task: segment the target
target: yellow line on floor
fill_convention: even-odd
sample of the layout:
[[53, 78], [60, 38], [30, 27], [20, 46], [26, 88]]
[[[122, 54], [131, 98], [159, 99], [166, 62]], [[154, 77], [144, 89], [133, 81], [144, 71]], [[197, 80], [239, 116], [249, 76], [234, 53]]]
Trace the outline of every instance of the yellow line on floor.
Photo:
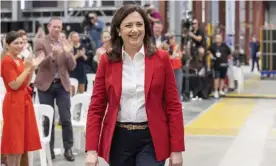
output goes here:
[[272, 129], [269, 135], [271, 137], [276, 138], [276, 129], [274, 129], [276, 128]]
[[185, 133], [189, 135], [212, 135], [231, 136], [235, 136], [238, 134], [239, 130], [245, 122], [256, 104], [256, 101], [249, 99], [239, 100], [241, 99], [230, 99], [224, 98], [226, 99], [222, 99], [211, 107], [210, 109], [203, 113], [196, 119], [190, 124], [185, 127]]
[[254, 99], [254, 97], [258, 98], [256, 97], [261, 98], [276, 98], [276, 95], [268, 94], [253, 94], [239, 93], [230, 93], [226, 94], [226, 97], [245, 97], [243, 98], [249, 97], [247, 98], [253, 97]]

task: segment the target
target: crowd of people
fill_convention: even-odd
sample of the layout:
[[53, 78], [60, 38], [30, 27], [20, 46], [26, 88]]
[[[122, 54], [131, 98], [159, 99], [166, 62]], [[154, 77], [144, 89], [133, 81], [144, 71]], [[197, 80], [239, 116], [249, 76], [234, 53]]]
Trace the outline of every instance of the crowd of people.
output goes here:
[[[152, 5], [145, 5], [144, 8], [134, 5], [125, 5], [116, 12], [110, 24], [105, 24], [93, 13], [88, 15], [84, 24], [84, 31], [90, 38], [89, 42], [83, 41], [79, 33], [73, 31], [67, 34], [63, 31], [62, 22], [60, 18], [55, 17], [50, 20], [47, 27], [49, 34], [45, 34], [42, 28], [39, 29], [32, 47], [28, 42], [28, 37], [24, 30], [12, 31], [6, 34], [1, 55], [1, 75], [7, 91], [3, 101], [3, 114], [4, 122], [1, 146], [1, 154], [7, 155], [7, 165], [12, 166], [19, 166], [22, 154], [41, 148], [31, 95], [31, 87], [36, 87], [38, 91], [39, 102], [55, 108], [55, 100], [58, 109], [62, 133], [65, 160], [75, 161], [72, 149], [73, 145], [73, 132], [70, 109], [70, 93], [72, 89], [70, 83], [70, 77], [78, 80], [79, 86], [76, 92], [81, 94], [86, 90], [87, 82], [86, 74], [91, 71], [93, 63], [97, 64], [95, 82], [87, 117], [86, 140], [86, 166], [95, 166], [98, 161], [98, 156], [102, 157], [112, 166], [143, 166], [159, 166], [164, 165], [166, 159], [170, 158], [172, 166], [182, 166], [182, 153], [185, 149], [182, 108], [181, 101], [191, 94], [194, 99], [208, 98], [213, 90], [215, 99], [225, 95], [225, 82], [229, 60], [234, 59], [237, 63], [240, 57], [232, 58], [232, 50], [223, 41], [222, 33], [215, 34], [215, 41], [208, 47], [206, 36], [203, 30], [199, 28], [199, 23], [196, 18], [192, 20], [192, 29], [182, 36], [189, 39], [184, 43], [178, 43], [174, 33], [164, 33], [164, 23], [160, 15]], [[54, 147], [55, 135], [55, 126], [53, 123], [50, 146], [52, 159], [55, 159]], [[258, 57], [259, 44], [254, 39], [250, 45], [254, 53], [254, 63]], [[47, 135], [49, 131], [49, 119], [44, 119], [44, 131]], [[30, 85], [33, 73], [36, 73], [35, 81]], [[188, 78], [189, 88], [185, 83]], [[18, 127], [14, 128], [15, 123]]]

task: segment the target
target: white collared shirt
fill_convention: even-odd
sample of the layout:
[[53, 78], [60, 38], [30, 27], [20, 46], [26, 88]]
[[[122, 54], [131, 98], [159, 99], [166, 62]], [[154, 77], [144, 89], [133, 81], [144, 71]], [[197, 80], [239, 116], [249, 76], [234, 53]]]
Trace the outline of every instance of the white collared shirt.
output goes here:
[[145, 122], [147, 121], [147, 117], [145, 107], [145, 94], [144, 90], [145, 70], [145, 58], [144, 47], [143, 45], [139, 52], [136, 53], [133, 59], [123, 50], [122, 53], [123, 64], [122, 71], [122, 91], [120, 101], [120, 107], [117, 120], [120, 122]]
[[158, 47], [162, 44], [161, 35], [160, 36], [155, 38], [156, 47]]

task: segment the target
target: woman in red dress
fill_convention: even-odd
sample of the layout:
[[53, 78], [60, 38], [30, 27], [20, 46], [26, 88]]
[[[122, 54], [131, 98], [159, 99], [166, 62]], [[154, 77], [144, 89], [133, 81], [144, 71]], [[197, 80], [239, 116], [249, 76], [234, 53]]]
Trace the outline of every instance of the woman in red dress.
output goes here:
[[41, 144], [35, 116], [34, 109], [31, 96], [28, 85], [32, 77], [32, 74], [36, 65], [43, 59], [40, 57], [36, 59], [26, 59], [24, 63], [18, 56], [23, 48], [23, 41], [19, 34], [13, 31], [12, 31], [7, 34], [6, 39], [7, 49], [4, 56], [2, 58], [1, 70], [1, 74], [6, 88], [6, 92], [3, 103], [3, 118], [4, 122], [3, 129], [1, 144], [1, 154], [5, 154], [7, 157], [7, 164], [10, 166], [20, 166], [21, 156], [24, 152], [32, 151], [41, 149]]

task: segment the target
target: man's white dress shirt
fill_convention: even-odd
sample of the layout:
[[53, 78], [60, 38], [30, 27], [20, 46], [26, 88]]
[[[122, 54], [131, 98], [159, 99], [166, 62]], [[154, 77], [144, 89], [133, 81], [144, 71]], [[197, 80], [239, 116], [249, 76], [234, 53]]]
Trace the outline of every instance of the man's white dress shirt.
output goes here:
[[116, 119], [120, 122], [145, 122], [147, 121], [147, 117], [145, 107], [145, 94], [144, 90], [145, 70], [145, 55], [144, 48], [143, 45], [139, 52], [136, 53], [133, 59], [123, 50], [122, 53], [123, 66], [122, 69], [122, 91], [120, 101], [120, 108], [118, 114], [118, 119]]

